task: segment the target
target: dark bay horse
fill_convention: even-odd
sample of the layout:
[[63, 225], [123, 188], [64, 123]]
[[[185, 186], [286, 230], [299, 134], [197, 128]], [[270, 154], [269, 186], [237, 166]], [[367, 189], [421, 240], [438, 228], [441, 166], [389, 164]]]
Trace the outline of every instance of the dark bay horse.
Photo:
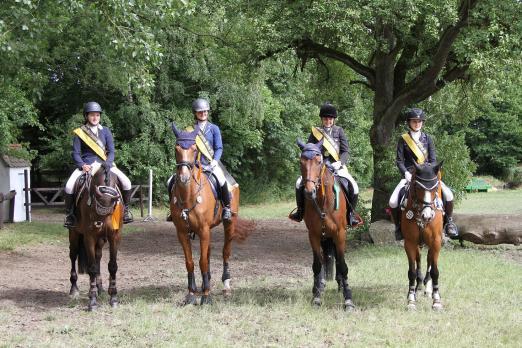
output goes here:
[[[183, 304], [196, 304], [196, 295], [198, 291], [195, 280], [191, 240], [197, 235], [200, 241], [200, 256], [199, 265], [202, 276], [201, 299], [200, 304], [211, 304], [210, 289], [211, 275], [210, 271], [211, 229], [221, 223], [222, 209], [219, 199], [215, 199], [207, 173], [202, 172], [202, 167], [198, 160], [198, 151], [195, 141], [199, 128], [191, 132], [180, 131], [173, 127], [176, 138], [175, 152], [177, 167], [170, 202], [171, 216], [177, 232], [178, 239], [183, 249], [188, 277], [188, 293]], [[226, 297], [231, 294], [229, 260], [231, 254], [232, 240], [243, 240], [247, 237], [249, 224], [245, 223], [238, 219], [239, 199], [240, 192], [237, 186], [231, 193], [231, 208], [233, 215], [231, 221], [224, 221], [224, 244], [222, 253], [223, 261], [223, 270], [221, 279], [224, 285], [223, 293]]]
[[[303, 183], [304, 181], [305, 201], [304, 220], [309, 232], [309, 239], [313, 252], [313, 263], [312, 267], [314, 275], [312, 304], [321, 306], [321, 297], [325, 287], [325, 268], [324, 251], [321, 244], [326, 240], [332, 240], [335, 247], [336, 271], [340, 289], [343, 293], [345, 310], [350, 311], [355, 308], [352, 298], [352, 293], [347, 281], [348, 269], [344, 256], [345, 249], [347, 218], [347, 210], [346, 201], [343, 190], [335, 182], [334, 175], [327, 169], [321, 152], [322, 140], [316, 144], [309, 143], [305, 145], [299, 139], [297, 143], [301, 149], [300, 166]], [[334, 192], [334, 185], [338, 186]]]
[[100, 274], [100, 262], [102, 255], [102, 249], [105, 243], [109, 242], [110, 257], [108, 268], [110, 276], [108, 292], [110, 296], [109, 304], [116, 308], [118, 304], [116, 283], [117, 261], [117, 254], [122, 232], [123, 220], [123, 210], [120, 193], [117, 188], [117, 176], [101, 167], [92, 177], [90, 173], [84, 174], [84, 180], [76, 208], [75, 214], [78, 218], [75, 227], [69, 229], [70, 254], [71, 266], [70, 278], [71, 284], [70, 295], [74, 297], [78, 296], [79, 292], [77, 284], [76, 262], [78, 258], [78, 270], [80, 274], [88, 273], [90, 278], [89, 302], [88, 309], [93, 310], [97, 308], [97, 296], [103, 291], [102, 280]]
[[[441, 196], [440, 171], [442, 163], [434, 165], [428, 164], [419, 165], [415, 164], [415, 168], [408, 193], [405, 207], [401, 215], [401, 228], [404, 238], [404, 246], [408, 259], [409, 266], [408, 275], [409, 280], [408, 303], [408, 309], [415, 309], [416, 305], [417, 291], [422, 282], [426, 287], [426, 294], [431, 293], [433, 301], [432, 308], [436, 310], [443, 309], [438, 284], [439, 275], [438, 266], [438, 259], [442, 243], [443, 215]], [[423, 280], [421, 265], [420, 246], [425, 244], [428, 248], [426, 275]]]

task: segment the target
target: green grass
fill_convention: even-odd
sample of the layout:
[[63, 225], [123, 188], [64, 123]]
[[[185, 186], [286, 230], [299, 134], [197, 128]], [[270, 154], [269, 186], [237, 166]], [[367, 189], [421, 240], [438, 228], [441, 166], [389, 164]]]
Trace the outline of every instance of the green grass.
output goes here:
[[465, 198], [460, 202], [458, 204], [456, 208], [456, 213], [471, 214], [511, 214], [522, 213], [522, 190], [501, 190], [497, 191], [472, 193], [466, 194]]
[[[35, 221], [31, 222], [24, 222], [12, 224], [4, 224], [4, 228], [0, 229], [0, 251], [11, 251], [23, 245], [31, 245], [44, 243], [52, 245], [68, 243], [68, 232], [62, 225], [62, 223], [50, 222], [40, 222]], [[124, 234], [130, 232], [143, 230], [143, 228], [129, 226], [124, 228]]]
[[[107, 306], [107, 295], [101, 297], [102, 305], [96, 313], [85, 312], [86, 293], [78, 300], [71, 301], [68, 308], [49, 306], [41, 313], [32, 315], [39, 322], [30, 330], [11, 330], [12, 324], [0, 326], [1, 346], [17, 346], [59, 347], [72, 346], [203, 347], [341, 347], [345, 346], [356, 347], [518, 347], [522, 339], [522, 311], [519, 296], [522, 291], [522, 274], [521, 265], [488, 252], [471, 249], [443, 250], [440, 260], [440, 284], [444, 311], [435, 313], [431, 309], [431, 299], [419, 295], [417, 311], [407, 311], [405, 298], [407, 289], [406, 260], [403, 249], [396, 247], [365, 247], [346, 253], [350, 269], [349, 278], [357, 311], [346, 314], [341, 308], [341, 298], [333, 282], [328, 282], [321, 309], [310, 306], [312, 277], [308, 266], [296, 265], [297, 272], [294, 277], [283, 278], [269, 273], [235, 280], [235, 292], [231, 300], [225, 301], [215, 288], [214, 305], [205, 307], [195, 306], [181, 307], [177, 305], [185, 293], [178, 285], [186, 280], [184, 272], [176, 272], [172, 287], [138, 286], [132, 289], [120, 289], [120, 309], [112, 310]], [[9, 306], [0, 310], [0, 319], [5, 324], [19, 321], [20, 308]]]

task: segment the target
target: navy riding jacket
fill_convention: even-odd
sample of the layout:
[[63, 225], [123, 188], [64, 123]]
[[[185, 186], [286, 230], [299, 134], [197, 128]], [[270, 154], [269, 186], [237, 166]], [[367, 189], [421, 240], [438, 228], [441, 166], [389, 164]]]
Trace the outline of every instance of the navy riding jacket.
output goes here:
[[[205, 137], [214, 152], [213, 157], [214, 160], [219, 161], [222, 155], [223, 149], [222, 139], [219, 127], [212, 123], [207, 121], [205, 128], [203, 131]], [[203, 165], [208, 165], [210, 161], [204, 156], [201, 156], [201, 161]], [[198, 124], [196, 123], [194, 127]]]
[[[342, 165], [345, 165], [347, 163], [349, 155], [349, 144], [343, 129], [344, 128], [334, 125], [331, 128], [331, 132], [326, 132], [325, 127], [319, 127], [323, 130], [334, 140], [336, 144], [339, 151], [339, 155]], [[312, 133], [311, 133], [308, 139], [308, 143], [318, 143], [318, 141]], [[330, 155], [325, 158], [331, 162], [335, 161], [333, 157]], [[325, 155], [326, 150], [323, 145], [322, 150], [323, 155]]]
[[[82, 166], [86, 164], [89, 165], [96, 161], [103, 163], [103, 160], [86, 144], [76, 135], [75, 135], [73, 139], [73, 144], [72, 157], [74, 161], [77, 168], [82, 169]], [[112, 134], [109, 128], [98, 125], [98, 137], [104, 145], [106, 151], [107, 159], [105, 162], [112, 166], [114, 159], [114, 143]]]
[[[401, 136], [398, 141], [396, 157], [396, 164], [403, 178], [406, 171], [410, 171], [411, 172], [417, 159], [415, 155]], [[433, 141], [430, 136], [422, 132], [419, 140], [427, 151], [426, 163], [435, 164], [436, 162], [436, 152], [435, 147]]]

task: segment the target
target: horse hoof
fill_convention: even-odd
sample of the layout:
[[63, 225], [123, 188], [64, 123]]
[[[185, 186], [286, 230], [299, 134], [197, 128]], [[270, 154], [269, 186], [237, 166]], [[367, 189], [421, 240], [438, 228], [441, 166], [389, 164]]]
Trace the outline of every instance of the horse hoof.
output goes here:
[[192, 293], [188, 293], [183, 302], [184, 307], [185, 306], [190, 304], [191, 305], [196, 305], [197, 303], [196, 296]]
[[212, 305], [213, 302], [211, 296], [209, 295], [205, 295], [201, 296], [200, 306], [201, 305], [206, 305], [204, 304]]
[[112, 308], [117, 308], [119, 304], [118, 299], [116, 297], [112, 297], [114, 298], [111, 298], [109, 302]]
[[408, 303], [407, 308], [410, 311], [415, 311], [416, 309], [416, 304], [414, 303]]
[[89, 304], [88, 309], [89, 312], [92, 312], [97, 310], [98, 306], [97, 304]]
[[69, 293], [70, 298], [75, 299], [79, 297], [79, 291], [76, 287], [75, 289], [71, 289]]
[[348, 312], [353, 312], [355, 309], [356, 308], [352, 300], [348, 299], [349, 300], [345, 300], [344, 305], [344, 310]]
[[223, 296], [226, 298], [228, 298], [232, 296], [232, 290], [230, 289], [223, 289]]
[[433, 303], [432, 308], [432, 310], [437, 311], [441, 311], [443, 308], [442, 304], [439, 302], [435, 302], [437, 303]]
[[318, 297], [314, 297], [312, 300], [312, 305], [315, 307], [320, 307], [321, 305], [321, 299]]

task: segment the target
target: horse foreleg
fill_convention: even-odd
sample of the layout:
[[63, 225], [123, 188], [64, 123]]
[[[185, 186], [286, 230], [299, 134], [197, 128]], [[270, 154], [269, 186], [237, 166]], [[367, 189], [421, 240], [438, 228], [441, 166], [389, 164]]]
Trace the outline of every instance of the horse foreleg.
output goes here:
[[408, 305], [408, 309], [416, 309], [416, 277], [417, 273], [416, 266], [416, 261], [418, 257], [419, 253], [419, 249], [417, 244], [408, 240], [405, 240], [404, 245], [405, 251], [407, 255], [409, 268], [408, 270], [409, 288], [407, 297]]
[[424, 278], [422, 274], [421, 259], [420, 248], [421, 247], [417, 246], [416, 263], [416, 287], [415, 289], [417, 293], [420, 287], [423, 282]]
[[96, 266], [96, 241], [94, 237], [84, 233], [84, 241], [87, 257], [88, 272], [90, 280], [89, 301], [88, 310], [91, 311], [95, 310], [97, 307], [97, 286], [96, 281], [97, 275], [99, 271]]
[[78, 276], [76, 270], [76, 262], [79, 252], [79, 239], [80, 235], [76, 232], [70, 228], [69, 233], [69, 240], [70, 244], [69, 246], [70, 252], [69, 250], [69, 255], [71, 262], [70, 280], [71, 284], [69, 295], [74, 298], [78, 297], [79, 293], [79, 288], [78, 290], [77, 282]]
[[108, 293], [110, 296], [109, 304], [115, 309], [118, 305], [117, 291], [116, 280], [116, 274], [118, 269], [117, 260], [117, 255], [121, 238], [120, 230], [115, 230], [111, 235], [109, 239], [110, 259], [108, 265], [109, 275], [109, 284]]
[[202, 278], [202, 288], [201, 305], [206, 304], [211, 304], [212, 302], [210, 295], [210, 280], [209, 257], [210, 235], [210, 231], [208, 227], [201, 230], [200, 236], [200, 267]]
[[190, 240], [189, 235], [187, 231], [183, 230], [176, 226], [177, 233], [178, 239], [182, 247], [184, 254], [186, 266], [188, 282], [188, 293], [185, 298], [184, 305], [191, 304], [196, 304], [196, 299], [195, 294], [197, 291], [195, 280], [194, 271], [194, 265], [192, 253], [192, 249]]
[[433, 250], [429, 249], [427, 255], [427, 266], [424, 280], [423, 282], [425, 287], [425, 291], [424, 292], [425, 296], [432, 296], [433, 290], [433, 284], [431, 276], [431, 271], [432, 265], [431, 261], [432, 257], [432, 251]]
[[225, 228], [225, 236], [223, 248], [223, 271], [221, 280], [222, 280], [224, 286], [223, 291], [224, 296], [228, 296], [231, 295], [231, 291], [230, 280], [231, 277], [229, 268], [229, 264], [228, 262], [231, 255], [232, 240], [233, 226], [232, 224], [228, 224]]
[[[439, 291], [438, 281], [439, 279], [438, 262], [438, 258], [440, 250], [440, 246], [439, 248], [434, 248], [433, 252], [430, 253], [430, 262], [431, 264], [430, 275], [432, 279], [433, 286], [432, 301], [433, 299], [432, 310], [440, 310], [443, 308]], [[430, 250], [431, 251], [431, 247]]]
[[326, 283], [324, 271], [320, 246], [320, 239], [310, 236], [310, 242], [312, 247], [313, 253], [313, 261], [312, 268], [314, 275], [313, 290], [312, 288], [313, 295], [312, 304], [316, 306], [321, 306], [321, 295], [324, 290], [325, 284]]
[[105, 243], [105, 241], [102, 237], [97, 240], [95, 251], [96, 267], [97, 271], [96, 278], [96, 283], [98, 294], [98, 296], [102, 294], [104, 290], [103, 285], [101, 274], [101, 267], [100, 267], [102, 255], [102, 250]]
[[344, 306], [343, 306], [345, 311], [351, 311], [355, 309], [355, 306], [352, 300], [352, 292], [349, 286], [348, 281], [348, 266], [345, 259], [344, 255], [345, 243], [345, 236], [344, 231], [339, 231], [337, 235], [339, 236], [337, 239], [335, 246], [336, 250], [336, 268], [340, 275], [340, 285], [343, 292]]

